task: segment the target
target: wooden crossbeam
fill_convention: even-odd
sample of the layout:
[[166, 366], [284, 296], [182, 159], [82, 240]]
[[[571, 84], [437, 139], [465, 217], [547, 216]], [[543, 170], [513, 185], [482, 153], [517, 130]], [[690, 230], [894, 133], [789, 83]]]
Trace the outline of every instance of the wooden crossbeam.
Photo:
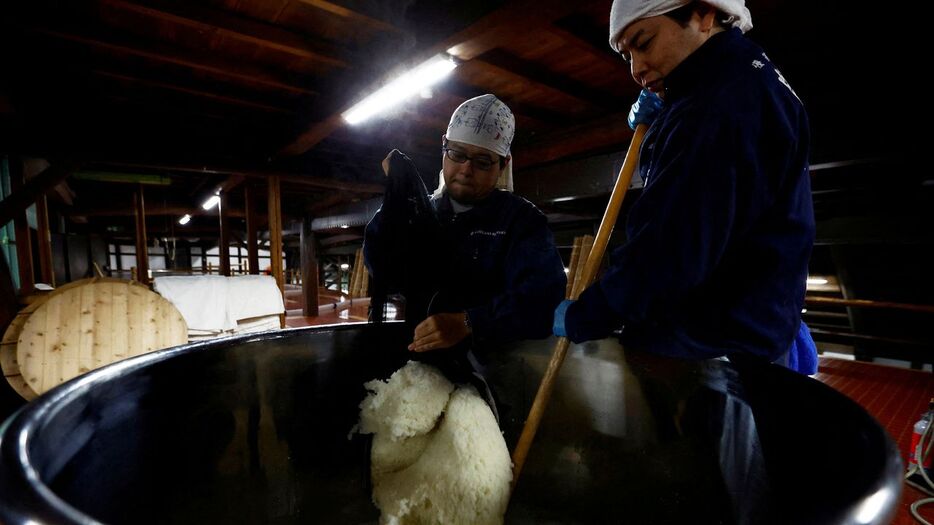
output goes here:
[[566, 97], [571, 97], [591, 106], [595, 105], [600, 106], [599, 101], [611, 101], [616, 98], [613, 94], [592, 87], [584, 83], [551, 71], [536, 63], [521, 58], [501, 49], [494, 49], [475, 58], [472, 62], [483, 64], [494, 69], [499, 75], [510, 75], [523, 78], [526, 82], [536, 84], [536, 88], [546, 92], [552, 91]]
[[[589, 3], [592, 0], [581, 0], [574, 2], [563, 0], [520, 0], [515, 2], [511, 2], [489, 14], [467, 28], [436, 44], [428, 46], [413, 54], [385, 78], [393, 78], [406, 69], [420, 63], [441, 52], [447, 52], [462, 60], [469, 60], [494, 48], [503, 46], [514, 39], [521, 38], [527, 33], [544, 27]], [[295, 156], [306, 152], [343, 125], [341, 114], [351, 107], [349, 105], [329, 117], [310, 124], [306, 130], [279, 151], [276, 156]], [[366, 92], [371, 92], [386, 82], [384, 78], [372, 84]]]
[[231, 14], [227, 12], [200, 7], [189, 2], [183, 3], [152, 1], [146, 6], [121, 0], [100, 0], [100, 4], [194, 29], [200, 32], [206, 32], [286, 53], [335, 67], [347, 68], [351, 65], [341, 56], [348, 55], [346, 51], [324, 42], [314, 42], [295, 33], [274, 25]]
[[95, 165], [142, 169], [153, 169], [166, 172], [189, 173], [203, 175], [238, 175], [249, 178], [267, 178], [273, 176], [279, 176], [282, 182], [320, 188], [362, 193], [383, 193], [384, 187], [380, 184], [346, 181], [298, 173], [291, 173], [257, 169], [242, 169], [217, 166], [202, 166], [179, 164], [153, 164], [117, 161], [96, 160], [88, 162]]
[[290, 81], [285, 78], [240, 61], [229, 61], [218, 58], [215, 53], [201, 53], [193, 51], [181, 51], [161, 44], [147, 43], [144, 47], [140, 44], [109, 35], [106, 40], [99, 38], [46, 28], [34, 27], [26, 27], [27, 31], [79, 44], [114, 54], [141, 58], [169, 64], [218, 76], [251, 86], [259, 86], [287, 92], [297, 95], [317, 95], [315, 91]]
[[600, 149], [616, 146], [624, 146], [631, 138], [633, 134], [627, 123], [628, 112], [621, 112], [561, 130], [546, 136], [532, 143], [518, 146], [516, 150], [517, 158], [521, 158], [523, 163], [526, 167], [545, 163], [569, 156], [590, 152]]
[[25, 182], [22, 188], [0, 201], [0, 224], [7, 224], [19, 213], [23, 211], [35, 202], [38, 196], [45, 194], [67, 178], [76, 168], [77, 164], [65, 163], [57, 163], [50, 166], [34, 177]]
[[371, 17], [359, 12], [326, 0], [298, 0], [300, 3], [314, 7], [345, 19], [353, 23], [367, 26], [374, 29], [397, 34], [401, 34], [406, 33], [402, 29], [384, 21]]
[[255, 102], [248, 100], [217, 94], [159, 81], [151, 80], [103, 70], [91, 70], [92, 74], [109, 79], [143, 85], [163, 90], [171, 91], [230, 105], [234, 105], [262, 111], [290, 115], [294, 115], [293, 111], [283, 108]]

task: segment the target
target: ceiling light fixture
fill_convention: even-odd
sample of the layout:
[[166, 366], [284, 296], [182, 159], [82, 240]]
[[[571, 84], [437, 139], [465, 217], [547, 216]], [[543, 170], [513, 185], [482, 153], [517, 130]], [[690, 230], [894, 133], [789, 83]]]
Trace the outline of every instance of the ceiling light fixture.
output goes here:
[[216, 206], [220, 201], [219, 195], [215, 194], [208, 198], [202, 205], [203, 210], [209, 210]]
[[457, 65], [449, 55], [439, 54], [390, 82], [352, 107], [341, 115], [345, 121], [352, 125], [360, 123], [377, 114], [392, 108], [411, 96], [422, 93], [426, 89], [444, 79]]
[[828, 284], [828, 279], [822, 278], [810, 277], [806, 279], [806, 284], [809, 285], [821, 285]]
[[185, 225], [189, 223], [191, 219], [191, 215], [189, 214], [185, 214], [184, 216], [179, 219], [178, 223], [181, 225]]

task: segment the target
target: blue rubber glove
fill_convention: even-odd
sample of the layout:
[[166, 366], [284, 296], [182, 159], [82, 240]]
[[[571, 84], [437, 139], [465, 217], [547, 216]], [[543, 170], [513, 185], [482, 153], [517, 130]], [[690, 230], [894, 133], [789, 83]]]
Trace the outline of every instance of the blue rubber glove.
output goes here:
[[812, 375], [817, 373], [818, 369], [818, 355], [816, 345], [811, 335], [809, 328], [802, 319], [799, 326], [799, 329], [793, 341], [789, 351], [788, 362], [788, 368], [796, 371], [805, 375]]
[[554, 315], [553, 334], [559, 337], [567, 337], [567, 334], [565, 326], [565, 317], [568, 307], [576, 301], [567, 299], [561, 302], [556, 309]]
[[630, 128], [634, 130], [638, 124], [643, 124], [651, 125], [659, 113], [663, 106], [663, 101], [655, 94], [647, 90], [643, 89], [640, 94], [636, 103], [633, 104], [629, 113], [628, 122]]

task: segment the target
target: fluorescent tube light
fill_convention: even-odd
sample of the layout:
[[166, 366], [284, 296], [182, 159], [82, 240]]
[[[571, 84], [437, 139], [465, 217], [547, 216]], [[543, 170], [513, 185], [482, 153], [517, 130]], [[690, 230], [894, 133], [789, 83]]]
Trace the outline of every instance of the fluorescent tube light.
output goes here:
[[216, 206], [220, 201], [219, 195], [213, 195], [202, 204], [202, 208], [205, 210], [209, 210]]
[[441, 53], [392, 81], [364, 99], [341, 115], [347, 123], [354, 125], [395, 106], [410, 97], [419, 94], [424, 90], [445, 78], [457, 65], [451, 57]]
[[807, 286], [808, 285], [821, 285], [828, 284], [828, 280], [824, 278], [815, 278], [809, 277], [806, 281]]
[[184, 216], [179, 219], [178, 223], [181, 225], [185, 225], [190, 222], [191, 218], [191, 214], [185, 214]]

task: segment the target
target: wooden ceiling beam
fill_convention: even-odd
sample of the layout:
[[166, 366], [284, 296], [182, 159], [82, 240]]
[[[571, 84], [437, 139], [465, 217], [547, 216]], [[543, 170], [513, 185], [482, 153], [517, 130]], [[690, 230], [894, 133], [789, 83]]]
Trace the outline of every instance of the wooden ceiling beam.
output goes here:
[[[469, 60], [491, 49], [502, 46], [515, 39], [522, 38], [530, 32], [547, 27], [553, 22], [579, 9], [582, 5], [595, 0], [579, 0], [571, 3], [566, 0], [519, 0], [508, 4], [483, 17], [474, 24], [437, 44], [425, 48], [413, 54], [390, 74], [371, 85], [367, 92], [371, 92], [385, 83], [386, 78], [392, 78], [412, 66], [420, 63], [441, 52], [448, 52], [463, 60]], [[308, 129], [278, 151], [278, 157], [300, 155], [310, 149], [344, 124], [341, 113], [352, 107], [348, 105], [329, 117], [311, 124]]]
[[109, 79], [143, 85], [159, 89], [210, 100], [224, 104], [238, 106], [266, 112], [293, 115], [293, 111], [286, 109], [250, 101], [234, 97], [226, 96], [158, 81], [140, 78], [102, 70], [91, 70], [92, 74]]
[[[203, 210], [200, 206], [182, 205], [155, 205], [153, 206], [146, 206], [145, 211], [146, 216], [176, 216], [180, 217], [187, 214], [193, 216], [217, 216], [217, 209]], [[72, 217], [107, 217], [130, 216], [136, 215], [133, 207], [106, 208], [95, 206], [91, 208], [70, 208], [62, 211], [65, 216]], [[232, 209], [228, 211], [228, 216], [240, 218], [245, 217], [245, 211], [241, 209]]]
[[[255, 128], [261, 124], [268, 128], [286, 117], [282, 117], [280, 113], [262, 112], [241, 113], [228, 111], [229, 107], [222, 108], [218, 107], [211, 111], [181, 110], [178, 105], [165, 100], [155, 101], [138, 97], [132, 97], [110, 93], [98, 93], [97, 95], [106, 103], [111, 106], [120, 106], [128, 110], [138, 111], [142, 114], [153, 115], [166, 118], [208, 121], [215, 123], [221, 123], [225, 126], [236, 125]], [[266, 119], [277, 119], [271, 122]]]
[[287, 173], [255, 169], [243, 169], [176, 164], [152, 164], [116, 161], [93, 160], [87, 162], [94, 165], [158, 170], [164, 172], [190, 173], [204, 175], [236, 175], [253, 178], [264, 178], [275, 175], [279, 176], [283, 182], [334, 190], [338, 190], [361, 193], [383, 193], [384, 187], [380, 184], [346, 181], [297, 173]]
[[74, 171], [79, 167], [74, 163], [58, 163], [49, 166], [35, 176], [26, 181], [23, 186], [0, 201], [0, 224], [6, 225], [17, 215], [33, 204], [39, 196], [45, 194], [62, 182]]
[[183, 53], [163, 45], [148, 42], [143, 48], [141, 44], [119, 41], [111, 37], [106, 41], [97, 38], [45, 28], [32, 27], [26, 29], [35, 33], [83, 45], [114, 54], [132, 56], [169, 64], [227, 78], [249, 86], [261, 86], [298, 95], [315, 96], [316, 92], [260, 69], [241, 62], [226, 61], [217, 58], [216, 54], [206, 54], [189, 51]]
[[546, 31], [558, 37], [568, 45], [574, 48], [590, 60], [601, 63], [605, 66], [617, 69], [623, 68], [628, 69], [628, 64], [619, 56], [614, 54], [607, 43], [599, 49], [589, 42], [562, 28], [553, 25], [546, 28]]
[[544, 137], [532, 143], [519, 146], [516, 150], [516, 157], [522, 159], [523, 166], [532, 166], [546, 163], [570, 156], [581, 154], [616, 146], [625, 146], [631, 138], [633, 134], [627, 123], [628, 112], [620, 112], [582, 124], [570, 127]]
[[565, 76], [557, 74], [533, 62], [521, 58], [501, 49], [493, 49], [475, 58], [471, 62], [482, 64], [486, 67], [491, 68], [499, 75], [520, 77], [526, 82], [534, 84], [538, 90], [556, 92], [562, 96], [574, 98], [591, 106], [600, 107], [600, 102], [615, 99], [614, 95]]
[[205, 8], [189, 3], [155, 1], [145, 6], [121, 0], [99, 0], [101, 4], [175, 24], [192, 28], [200, 32], [210, 32], [219, 36], [253, 44], [262, 47], [275, 50], [335, 67], [347, 68], [351, 66], [343, 57], [349, 54], [345, 51], [325, 42], [316, 42], [280, 27], [222, 11]]
[[377, 19], [327, 0], [298, 0], [300, 3], [320, 9], [329, 13], [345, 19], [350, 22], [367, 26], [376, 30], [397, 34], [406, 34], [404, 30], [387, 22]]

